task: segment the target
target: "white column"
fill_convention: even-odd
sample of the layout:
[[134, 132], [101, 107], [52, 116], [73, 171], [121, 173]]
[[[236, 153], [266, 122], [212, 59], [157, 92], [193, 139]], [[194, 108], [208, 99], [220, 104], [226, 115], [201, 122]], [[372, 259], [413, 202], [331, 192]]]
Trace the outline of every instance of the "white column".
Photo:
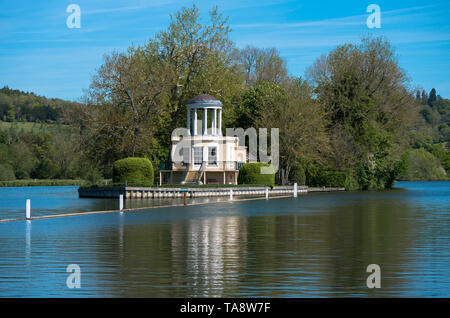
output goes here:
[[119, 210], [122, 211], [123, 209], [123, 196], [121, 193], [119, 196]]
[[194, 115], [193, 130], [194, 130], [193, 134], [194, 136], [197, 135], [197, 109], [194, 109]]
[[212, 129], [212, 133], [213, 135], [217, 134], [217, 119], [216, 121], [217, 115], [217, 110], [215, 107], [213, 111]]
[[222, 109], [219, 109], [218, 118], [218, 134], [221, 135], [222, 135]]
[[202, 135], [206, 135], [207, 133], [207, 111], [206, 107], [203, 111], [203, 116], [202, 131]]
[[229, 196], [229, 200], [233, 200], [233, 191], [234, 190], [230, 189]]
[[188, 134], [191, 135], [191, 117], [190, 108], [188, 108], [187, 111], [187, 126]]
[[268, 199], [269, 195], [268, 188], [267, 186], [265, 189], [265, 198]]
[[298, 190], [297, 187], [297, 183], [294, 183], [294, 191], [293, 189], [294, 194], [293, 192], [294, 197], [297, 197]]

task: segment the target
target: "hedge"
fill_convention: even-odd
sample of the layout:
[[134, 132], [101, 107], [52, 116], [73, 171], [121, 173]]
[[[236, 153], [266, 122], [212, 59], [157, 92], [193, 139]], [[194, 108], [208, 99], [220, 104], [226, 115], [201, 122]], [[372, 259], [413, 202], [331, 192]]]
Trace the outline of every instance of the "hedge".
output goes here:
[[344, 172], [336, 171], [324, 170], [326, 171], [320, 171], [316, 178], [317, 185], [322, 186], [344, 186], [346, 181], [346, 175]]
[[154, 181], [154, 173], [152, 164], [150, 160], [146, 158], [128, 157], [130, 158], [121, 159], [114, 162], [113, 169], [113, 183], [123, 183], [129, 185], [136, 184], [140, 184], [153, 185]]
[[[273, 168], [270, 164], [258, 162], [249, 162], [251, 163], [246, 163], [239, 169], [238, 182], [240, 184], [255, 185], [255, 184], [259, 185], [263, 185], [273, 187], [275, 183], [275, 173]], [[261, 167], [272, 167], [273, 173], [269, 174], [261, 174]]]

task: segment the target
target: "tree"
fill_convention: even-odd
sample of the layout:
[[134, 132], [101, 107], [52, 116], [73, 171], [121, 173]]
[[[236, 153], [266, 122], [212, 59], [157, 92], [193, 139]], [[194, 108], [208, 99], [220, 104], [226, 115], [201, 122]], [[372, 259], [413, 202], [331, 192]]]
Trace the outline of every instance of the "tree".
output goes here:
[[250, 89], [246, 92], [244, 102], [247, 110], [257, 109], [257, 111], [247, 113], [254, 123], [256, 128], [267, 128], [269, 132], [271, 128], [279, 128], [279, 136], [280, 168], [284, 171], [281, 174], [281, 180], [282, 184], [288, 184], [291, 169], [295, 161], [301, 158], [307, 160], [322, 160], [324, 155], [327, 151], [328, 143], [323, 116], [322, 109], [312, 97], [312, 89], [303, 79], [289, 79], [284, 82], [282, 86], [272, 83], [257, 83], [255, 88]]
[[194, 5], [192, 8], [184, 8], [171, 17], [171, 22], [167, 30], [159, 33], [142, 46], [130, 47], [126, 53], [115, 53], [105, 57], [105, 61], [92, 81], [88, 99], [93, 111], [89, 114], [79, 113], [82, 120], [78, 121], [85, 132], [87, 148], [92, 150], [91, 157], [100, 159], [110, 170], [114, 161], [125, 157], [159, 152], [155, 148], [164, 147], [168, 156], [172, 130], [185, 124], [186, 113], [185, 102], [204, 90], [220, 99], [224, 104], [224, 122], [229, 117], [231, 106], [242, 87], [238, 68], [231, 59], [232, 42], [228, 38], [229, 28], [226, 20], [215, 7], [210, 13], [210, 23], [205, 25], [200, 24], [199, 11]]
[[428, 96], [426, 92], [424, 91], [426, 90], [422, 90], [422, 104], [425, 105], [427, 104], [428, 100]]
[[258, 82], [269, 82], [277, 84], [281, 84], [287, 77], [286, 61], [280, 57], [277, 48], [271, 48], [261, 49], [251, 46], [247, 46], [243, 49], [234, 51], [234, 56], [238, 63], [243, 69], [247, 86], [250, 87], [254, 85]]
[[360, 188], [367, 189], [390, 187], [404, 162], [402, 158], [404, 144], [405, 126], [408, 121], [408, 108], [412, 101], [412, 97], [405, 87], [407, 80], [403, 70], [399, 66], [394, 51], [389, 42], [382, 38], [369, 38], [363, 39], [360, 45], [347, 44], [339, 46], [326, 56], [322, 56], [308, 71], [310, 80], [317, 85], [316, 92], [319, 100], [326, 108], [326, 116], [329, 120], [330, 124], [328, 128], [332, 137], [333, 153], [336, 154], [335, 166], [341, 169], [351, 169], [351, 173], [357, 176]]
[[428, 101], [427, 101], [429, 106], [432, 107], [433, 107], [434, 102], [437, 100], [436, 94], [436, 90], [433, 88], [432, 88], [429, 95]]
[[417, 90], [416, 93], [416, 98], [415, 96], [416, 101], [420, 102], [421, 100], [421, 94], [419, 90]]

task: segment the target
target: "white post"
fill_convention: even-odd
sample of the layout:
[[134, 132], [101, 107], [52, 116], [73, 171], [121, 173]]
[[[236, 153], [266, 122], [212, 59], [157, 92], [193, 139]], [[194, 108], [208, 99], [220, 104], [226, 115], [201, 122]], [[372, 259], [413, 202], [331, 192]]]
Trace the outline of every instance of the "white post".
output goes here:
[[230, 189], [230, 198], [228, 199], [233, 200], [233, 191], [234, 190]]
[[123, 196], [124, 195], [120, 194], [119, 199], [119, 210], [122, 211], [123, 209]]
[[293, 189], [294, 193], [294, 197], [297, 197], [298, 190], [297, 189], [297, 183], [294, 183], [294, 191]]
[[31, 219], [31, 214], [30, 199], [27, 199], [26, 202], [26, 219]]
[[269, 196], [268, 187], [266, 187], [265, 192], [265, 197], [267, 200]]
[[197, 109], [194, 109], [193, 129], [194, 131], [193, 130], [193, 135], [196, 136], [197, 134]]

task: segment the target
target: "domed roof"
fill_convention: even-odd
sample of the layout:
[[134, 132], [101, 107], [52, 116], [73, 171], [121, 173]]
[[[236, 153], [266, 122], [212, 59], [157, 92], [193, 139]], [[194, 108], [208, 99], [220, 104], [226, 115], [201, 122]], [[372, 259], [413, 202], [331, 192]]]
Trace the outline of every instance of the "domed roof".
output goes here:
[[212, 96], [207, 94], [201, 94], [190, 100], [187, 103], [188, 106], [193, 107], [193, 106], [197, 108], [212, 106], [215, 107], [222, 107], [222, 103], [218, 100]]

